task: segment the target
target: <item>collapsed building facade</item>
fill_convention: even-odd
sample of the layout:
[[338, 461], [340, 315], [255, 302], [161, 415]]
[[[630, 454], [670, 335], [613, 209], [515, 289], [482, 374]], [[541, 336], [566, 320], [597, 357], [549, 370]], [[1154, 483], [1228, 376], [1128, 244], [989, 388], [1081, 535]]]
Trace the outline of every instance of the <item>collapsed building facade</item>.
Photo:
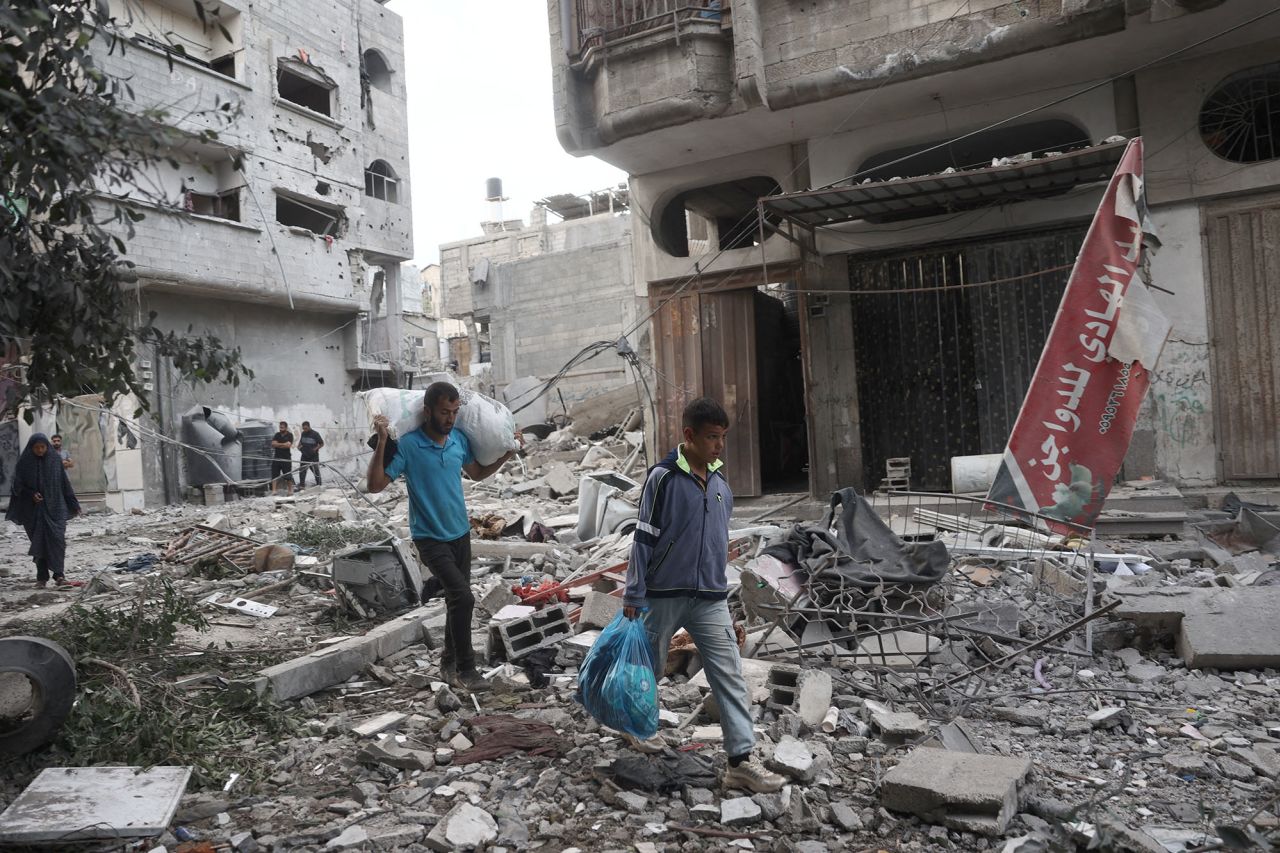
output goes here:
[[872, 487], [885, 477], [887, 460], [908, 457], [914, 488], [949, 489], [952, 457], [1003, 451], [1084, 236], [1126, 137], [1144, 137], [1150, 216], [1163, 244], [1150, 269], [1160, 308], [1174, 323], [1122, 473], [1129, 478], [1151, 475], [1189, 486], [1280, 478], [1280, 349], [1274, 256], [1280, 241], [1280, 67], [1273, 61], [1280, 16], [1260, 2], [959, 2], [822, 0], [801, 6], [764, 0], [630, 4], [605, 0], [548, 0], [556, 121], [566, 151], [599, 157], [631, 174], [632, 205], [647, 215], [633, 233], [635, 295], [652, 304], [660, 446], [676, 441], [680, 406], [692, 394], [721, 397], [736, 422], [728, 456], [741, 494], [799, 487], [820, 496], [842, 486]]
[[[550, 377], [563, 367], [590, 341], [613, 341], [639, 322], [644, 304], [632, 281], [633, 222], [626, 189], [612, 189], [581, 196], [562, 194], [542, 199], [532, 210], [529, 221], [496, 219], [482, 224], [483, 235], [441, 245], [440, 251], [444, 314], [466, 324], [467, 338], [450, 342], [459, 374], [484, 377], [494, 390], [505, 389], [512, 381], [526, 376]], [[603, 355], [570, 370], [558, 385], [559, 397], [548, 406], [558, 408], [560, 396], [568, 404], [592, 395], [630, 385], [633, 380], [622, 360]], [[632, 339], [633, 348], [640, 349], [646, 342]]]
[[[166, 201], [182, 210], [137, 201], [144, 218], [126, 242], [138, 311], [165, 330], [212, 334], [239, 350], [256, 377], [237, 386], [216, 384], [194, 388], [180, 382], [171, 366], [142, 352], [137, 367], [151, 392], [152, 424], [130, 428], [135, 401], [121, 400], [115, 418], [98, 416], [96, 396], [58, 407], [57, 421], [78, 464], [72, 473], [77, 491], [118, 511], [181, 499], [187, 484], [200, 482], [180, 448], [146, 432], [184, 440], [184, 418], [196, 407], [209, 407], [235, 428], [253, 428], [259, 455], [278, 421], [287, 420], [294, 430], [306, 419], [326, 437], [326, 459], [352, 454], [364, 434], [352, 428], [354, 390], [405, 381], [419, 350], [406, 344], [401, 314], [400, 263], [412, 256], [403, 37], [400, 18], [375, 0], [333, 0], [255, 5], [231, 0], [202, 22], [191, 3], [178, 0], [132, 0], [112, 4], [114, 16], [132, 38], [125, 48], [100, 56], [105, 71], [129, 80], [138, 109], [167, 104], [171, 122], [193, 140], [165, 154], [138, 182], [142, 197]], [[194, 140], [206, 127], [217, 132], [216, 143]]]

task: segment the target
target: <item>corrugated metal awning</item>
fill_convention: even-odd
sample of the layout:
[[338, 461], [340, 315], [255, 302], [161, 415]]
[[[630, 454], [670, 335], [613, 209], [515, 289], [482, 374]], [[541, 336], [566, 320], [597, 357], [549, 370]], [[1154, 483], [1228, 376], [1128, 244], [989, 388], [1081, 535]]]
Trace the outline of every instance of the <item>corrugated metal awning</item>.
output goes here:
[[766, 210], [809, 229], [856, 220], [888, 221], [928, 216], [1054, 195], [1076, 186], [1109, 180], [1127, 145], [1125, 140], [998, 166], [777, 195], [760, 200]]

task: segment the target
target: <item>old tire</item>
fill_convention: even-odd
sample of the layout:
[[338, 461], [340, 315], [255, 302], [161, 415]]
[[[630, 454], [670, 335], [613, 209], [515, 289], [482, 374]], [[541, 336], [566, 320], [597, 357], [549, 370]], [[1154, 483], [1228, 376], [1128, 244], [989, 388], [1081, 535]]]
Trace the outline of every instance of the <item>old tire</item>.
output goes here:
[[60, 645], [44, 638], [24, 636], [0, 639], [0, 754], [20, 755], [37, 749], [50, 741], [67, 717], [75, 701], [76, 691], [75, 665], [70, 656]]

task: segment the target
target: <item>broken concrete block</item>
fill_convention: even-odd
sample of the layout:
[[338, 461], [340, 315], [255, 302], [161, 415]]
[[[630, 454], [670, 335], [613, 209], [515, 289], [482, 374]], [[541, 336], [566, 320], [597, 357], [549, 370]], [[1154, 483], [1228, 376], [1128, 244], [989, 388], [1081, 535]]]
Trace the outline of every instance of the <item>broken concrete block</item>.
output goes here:
[[927, 721], [923, 720], [912, 712], [878, 711], [872, 714], [872, 724], [881, 734], [883, 740], [887, 743], [901, 743], [913, 738], [928, 734], [929, 729]]
[[751, 797], [741, 797], [739, 798], [730, 798], [722, 800], [720, 808], [720, 822], [727, 826], [745, 826], [759, 822], [763, 816], [762, 808]]
[[[792, 665], [783, 665], [747, 658], [741, 658], [742, 673], [747, 685], [752, 703], [762, 703], [767, 701], [769, 697], [769, 675], [774, 669], [798, 672], [797, 668]], [[705, 691], [710, 689], [705, 670], [700, 670], [694, 676], [689, 679], [688, 684]]]
[[1114, 593], [1122, 604], [1112, 613], [1118, 618], [1127, 618], [1157, 633], [1176, 635], [1176, 651], [1189, 669], [1212, 668], [1227, 670], [1272, 668], [1280, 666], [1280, 621], [1274, 618], [1280, 610], [1280, 587], [1199, 588], [1177, 587], [1118, 591]]
[[856, 654], [858, 662], [893, 668], [906, 668], [919, 666], [934, 652], [941, 648], [943, 642], [938, 638], [917, 632], [905, 631], [893, 631], [864, 639], [858, 643]]
[[885, 776], [881, 789], [882, 804], [889, 810], [914, 814], [926, 820], [958, 830], [990, 835], [1002, 834], [1017, 809], [1019, 787], [1031, 770], [1031, 759], [961, 753], [922, 748], [914, 750]]
[[778, 743], [772, 756], [766, 764], [769, 768], [790, 778], [802, 782], [812, 781], [814, 774], [814, 756], [805, 743], [791, 736], [784, 736]]
[[578, 621], [578, 629], [605, 628], [611, 623], [622, 606], [622, 599], [596, 590], [588, 590], [584, 599]]
[[460, 733], [452, 738], [449, 742], [450, 747], [456, 752], [462, 752], [469, 749], [474, 745], [472, 741], [464, 735]]
[[811, 728], [818, 728], [831, 704], [832, 680], [828, 674], [820, 670], [799, 670], [792, 667], [775, 666], [770, 670], [768, 683], [769, 697], [765, 705], [778, 710], [793, 710]]
[[488, 638], [488, 649], [490, 661], [502, 658], [513, 661], [525, 656], [537, 649], [557, 644], [573, 636], [573, 627], [569, 620], [567, 605], [555, 604], [546, 607], [523, 618], [500, 622], [496, 618], [490, 626]]
[[388, 729], [396, 727], [407, 718], [407, 714], [396, 712], [387, 712], [363, 723], [352, 727], [352, 731], [358, 736], [365, 737], [373, 736]]
[[427, 846], [443, 853], [456, 850], [471, 850], [488, 844], [496, 839], [498, 833], [497, 824], [493, 817], [483, 810], [468, 803], [460, 803], [448, 812], [435, 826], [425, 840]]
[[344, 850], [358, 847], [366, 843], [369, 839], [368, 833], [364, 827], [357, 824], [346, 828], [343, 832], [326, 843], [325, 849], [332, 850]]
[[550, 489], [553, 497], [561, 497], [577, 493], [579, 486], [578, 478], [564, 462], [555, 462], [544, 471], [543, 479]]
[[518, 604], [520, 600], [511, 590], [509, 584], [500, 582], [487, 590], [480, 599], [479, 605], [482, 610], [492, 615], [497, 613], [508, 605]]
[[57, 842], [56, 846], [67, 850], [68, 842], [108, 838], [119, 844], [119, 838], [144, 838], [158, 836], [172, 822], [193, 768], [181, 766], [146, 767], [52, 767], [43, 769], [0, 815], [0, 848], [26, 847], [44, 842]]
[[364, 670], [369, 664], [422, 640], [424, 633], [422, 620], [444, 606], [418, 608], [373, 628], [365, 634], [327, 645], [300, 657], [260, 670], [254, 678], [241, 684], [262, 695], [269, 691], [274, 700], [283, 701], [302, 697], [342, 682]]
[[357, 755], [357, 760], [365, 764], [379, 764], [396, 769], [413, 771], [430, 769], [434, 764], [434, 760], [427, 754], [421, 751], [405, 749], [396, 745], [390, 738], [380, 742], [369, 743], [362, 748]]
[[312, 517], [319, 520], [339, 520], [343, 517], [339, 505], [316, 505], [311, 513]]

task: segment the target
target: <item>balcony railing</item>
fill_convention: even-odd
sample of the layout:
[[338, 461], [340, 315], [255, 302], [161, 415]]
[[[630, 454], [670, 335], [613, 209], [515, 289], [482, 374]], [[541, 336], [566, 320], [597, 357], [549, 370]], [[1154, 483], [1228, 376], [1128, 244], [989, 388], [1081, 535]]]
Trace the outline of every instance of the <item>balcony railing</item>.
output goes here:
[[581, 55], [594, 48], [599, 48], [651, 32], [671, 28], [678, 32], [682, 22], [698, 19], [711, 22], [720, 22], [729, 4], [729, 0], [576, 0], [577, 54]]

